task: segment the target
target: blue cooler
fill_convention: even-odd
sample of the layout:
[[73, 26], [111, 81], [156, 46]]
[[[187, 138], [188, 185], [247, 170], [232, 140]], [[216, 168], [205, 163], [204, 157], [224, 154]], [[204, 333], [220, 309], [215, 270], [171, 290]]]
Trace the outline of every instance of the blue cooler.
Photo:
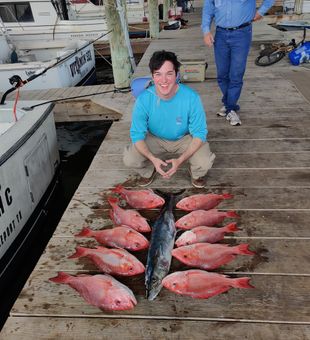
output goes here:
[[152, 77], [150, 76], [146, 76], [144, 77], [136, 78], [131, 81], [131, 90], [134, 97], [137, 98], [139, 94], [149, 86], [152, 81]]
[[302, 63], [309, 62], [310, 60], [310, 40], [299, 47], [291, 51], [288, 55], [290, 60], [292, 64], [296, 66]]

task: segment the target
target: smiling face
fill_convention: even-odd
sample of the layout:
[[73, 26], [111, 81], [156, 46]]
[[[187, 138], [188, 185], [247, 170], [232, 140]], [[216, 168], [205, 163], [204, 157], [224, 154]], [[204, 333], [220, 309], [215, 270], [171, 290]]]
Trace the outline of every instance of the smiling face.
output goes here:
[[176, 74], [173, 63], [169, 61], [165, 61], [161, 67], [153, 72], [153, 78], [157, 94], [160, 98], [164, 99], [168, 99], [172, 98], [175, 94], [178, 87], [178, 85], [176, 82]]

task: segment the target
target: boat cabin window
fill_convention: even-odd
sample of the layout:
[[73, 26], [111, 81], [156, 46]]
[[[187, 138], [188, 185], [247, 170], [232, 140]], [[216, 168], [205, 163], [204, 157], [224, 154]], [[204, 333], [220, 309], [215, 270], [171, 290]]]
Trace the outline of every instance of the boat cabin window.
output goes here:
[[0, 15], [3, 22], [33, 22], [34, 20], [31, 8], [29, 2], [25, 2], [17, 3], [7, 2], [9, 3], [1, 3], [0, 6]]

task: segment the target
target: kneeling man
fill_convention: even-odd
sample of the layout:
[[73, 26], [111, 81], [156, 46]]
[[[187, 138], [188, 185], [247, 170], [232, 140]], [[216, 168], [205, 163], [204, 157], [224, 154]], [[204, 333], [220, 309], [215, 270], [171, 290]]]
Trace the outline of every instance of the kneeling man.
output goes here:
[[[180, 64], [174, 52], [163, 51], [156, 51], [150, 59], [149, 65], [154, 84], [145, 89], [138, 97], [134, 106], [130, 131], [132, 144], [126, 147], [124, 153], [124, 163], [127, 167], [134, 168], [139, 175], [138, 185], [146, 186], [152, 183], [157, 172], [164, 178], [169, 179], [185, 161], [189, 161], [189, 170], [192, 186], [202, 189], [206, 184], [205, 175], [212, 166], [215, 156], [210, 150], [207, 140], [207, 131], [206, 115], [199, 96], [196, 92], [187, 86], [176, 82]], [[163, 153], [176, 155], [166, 161], [160, 157]]]

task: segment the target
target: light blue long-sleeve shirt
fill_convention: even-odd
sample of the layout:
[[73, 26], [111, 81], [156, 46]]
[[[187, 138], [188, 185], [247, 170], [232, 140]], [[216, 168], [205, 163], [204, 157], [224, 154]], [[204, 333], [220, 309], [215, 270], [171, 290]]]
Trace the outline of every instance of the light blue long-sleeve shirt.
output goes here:
[[[256, 11], [256, 0], [205, 0], [204, 3], [202, 19], [202, 30], [204, 34], [210, 32], [211, 23], [214, 18], [215, 21], [215, 25], [224, 28], [237, 27], [245, 23], [252, 21], [255, 15]], [[258, 12], [262, 17], [273, 4], [275, 0], [264, 0], [262, 4], [258, 10]]]
[[199, 138], [205, 143], [208, 130], [207, 132], [206, 115], [199, 96], [194, 90], [183, 84], [179, 84], [178, 90], [174, 96], [166, 101], [157, 96], [154, 85], [143, 91], [138, 97], [135, 103], [132, 116], [132, 122], [130, 130], [130, 136], [133, 143], [144, 140], [148, 132], [162, 139], [173, 141], [178, 140], [188, 134], [195, 138]]

